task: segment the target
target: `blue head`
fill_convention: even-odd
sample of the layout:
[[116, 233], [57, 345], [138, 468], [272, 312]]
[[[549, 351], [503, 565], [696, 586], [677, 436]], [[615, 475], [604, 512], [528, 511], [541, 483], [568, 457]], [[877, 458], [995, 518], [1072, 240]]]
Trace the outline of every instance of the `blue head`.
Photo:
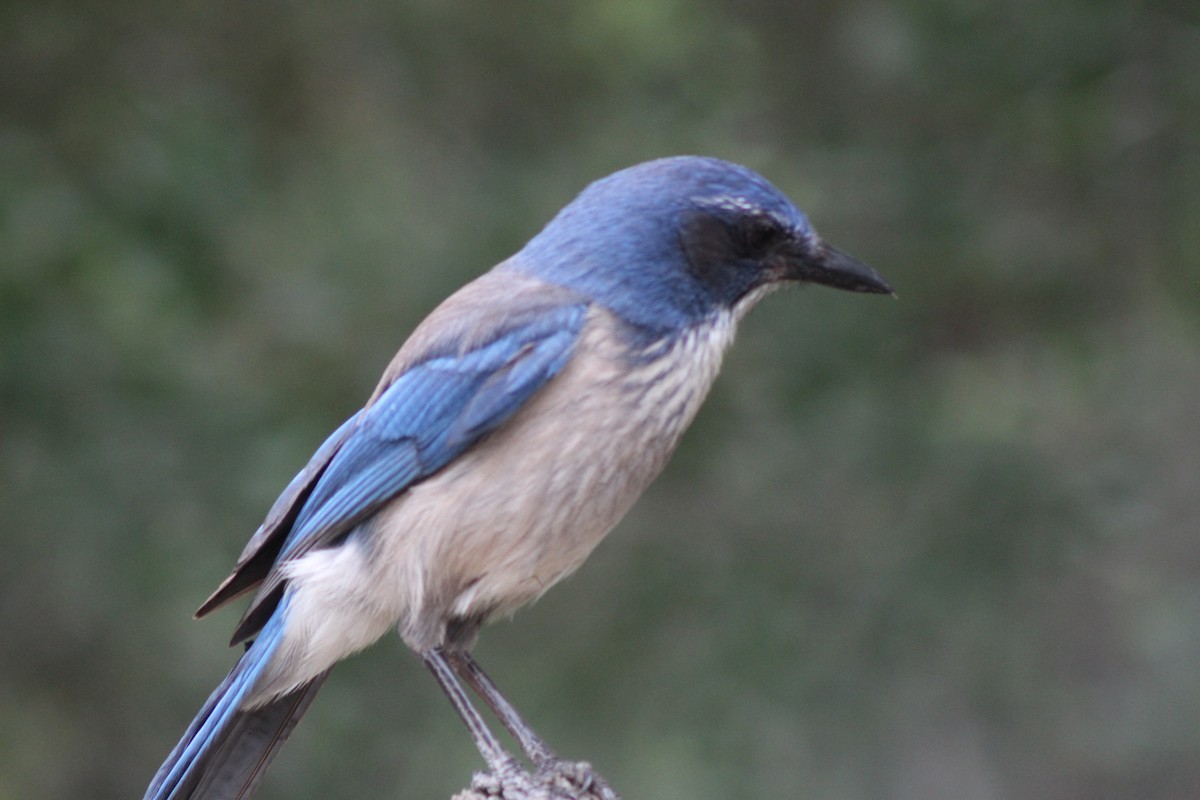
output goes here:
[[511, 264], [543, 279], [579, 291], [632, 323], [649, 330], [680, 330], [723, 312], [741, 311], [769, 288], [787, 282], [813, 282], [855, 291], [892, 293], [891, 287], [875, 272], [819, 239], [805, 215], [763, 177], [744, 167], [713, 158], [684, 156], [655, 160], [627, 168], [591, 184], [530, 241]]

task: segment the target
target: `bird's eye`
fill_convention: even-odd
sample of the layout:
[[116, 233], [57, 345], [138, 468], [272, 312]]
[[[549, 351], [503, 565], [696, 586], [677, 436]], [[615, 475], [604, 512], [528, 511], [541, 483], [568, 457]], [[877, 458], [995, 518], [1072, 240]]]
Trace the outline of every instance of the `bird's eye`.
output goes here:
[[760, 254], [766, 251], [784, 235], [784, 230], [777, 220], [768, 216], [753, 216], [744, 220], [740, 227], [741, 241], [751, 253]]

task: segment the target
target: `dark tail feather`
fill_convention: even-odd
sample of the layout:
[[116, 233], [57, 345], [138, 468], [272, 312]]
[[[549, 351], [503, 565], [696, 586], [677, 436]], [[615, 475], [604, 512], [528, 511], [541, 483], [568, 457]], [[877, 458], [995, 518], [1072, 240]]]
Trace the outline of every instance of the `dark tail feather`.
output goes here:
[[244, 710], [240, 707], [274, 651], [280, 626], [277, 615], [263, 630], [255, 642], [211, 695], [151, 782], [143, 800], [240, 800], [249, 796], [315, 696], [328, 674], [323, 673], [295, 691], [252, 710]]
[[286, 741], [322, 685], [328, 673], [324, 673], [300, 689], [253, 711], [236, 713], [226, 729], [205, 752], [197, 765], [199, 769], [190, 771], [184, 780], [170, 796], [174, 798], [203, 798], [207, 800], [239, 800], [250, 797], [264, 776], [267, 767]]

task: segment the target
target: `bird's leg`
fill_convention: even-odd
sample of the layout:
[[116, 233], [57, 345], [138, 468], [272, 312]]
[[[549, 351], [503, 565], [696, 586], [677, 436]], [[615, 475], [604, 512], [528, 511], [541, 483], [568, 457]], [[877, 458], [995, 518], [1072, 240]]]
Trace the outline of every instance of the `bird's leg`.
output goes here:
[[493, 711], [507, 730], [516, 738], [522, 749], [535, 766], [539, 777], [550, 785], [561, 781], [574, 788], [571, 792], [583, 791], [603, 800], [620, 800], [619, 796], [591, 766], [584, 762], [569, 762], [559, 758], [539, 736], [532, 730], [470, 654], [465, 651], [452, 651], [444, 654], [454, 672], [473, 689]]
[[477, 748], [494, 775], [501, 779], [518, 775], [521, 771], [515, 759], [499, 743], [472, 704], [455, 677], [454, 671], [448, 663], [446, 654], [438, 647], [421, 654], [424, 662], [450, 700], [456, 711], [467, 727]]
[[543, 770], [561, 762], [544, 740], [533, 731], [471, 655], [465, 651], [452, 651], [446, 654], [446, 658], [456, 674], [471, 687], [496, 715], [500, 722], [516, 739], [525, 753], [537, 769]]

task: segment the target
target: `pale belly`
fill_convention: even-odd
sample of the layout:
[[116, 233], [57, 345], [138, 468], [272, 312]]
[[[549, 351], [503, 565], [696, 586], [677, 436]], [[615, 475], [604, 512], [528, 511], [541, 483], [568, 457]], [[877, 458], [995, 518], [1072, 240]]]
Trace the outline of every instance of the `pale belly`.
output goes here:
[[511, 613], [578, 568], [661, 470], [710, 387], [730, 333], [714, 329], [678, 345], [665, 357], [631, 369], [612, 354], [618, 344], [596, 333], [582, 343], [571, 365], [506, 425], [435, 476], [407, 490], [361, 526], [338, 548], [314, 551], [288, 565], [288, 621], [281, 646], [256, 692], [256, 702], [299, 685], [396, 626], [405, 642], [418, 653], [438, 646], [469, 647], [479, 626], [492, 616]]

